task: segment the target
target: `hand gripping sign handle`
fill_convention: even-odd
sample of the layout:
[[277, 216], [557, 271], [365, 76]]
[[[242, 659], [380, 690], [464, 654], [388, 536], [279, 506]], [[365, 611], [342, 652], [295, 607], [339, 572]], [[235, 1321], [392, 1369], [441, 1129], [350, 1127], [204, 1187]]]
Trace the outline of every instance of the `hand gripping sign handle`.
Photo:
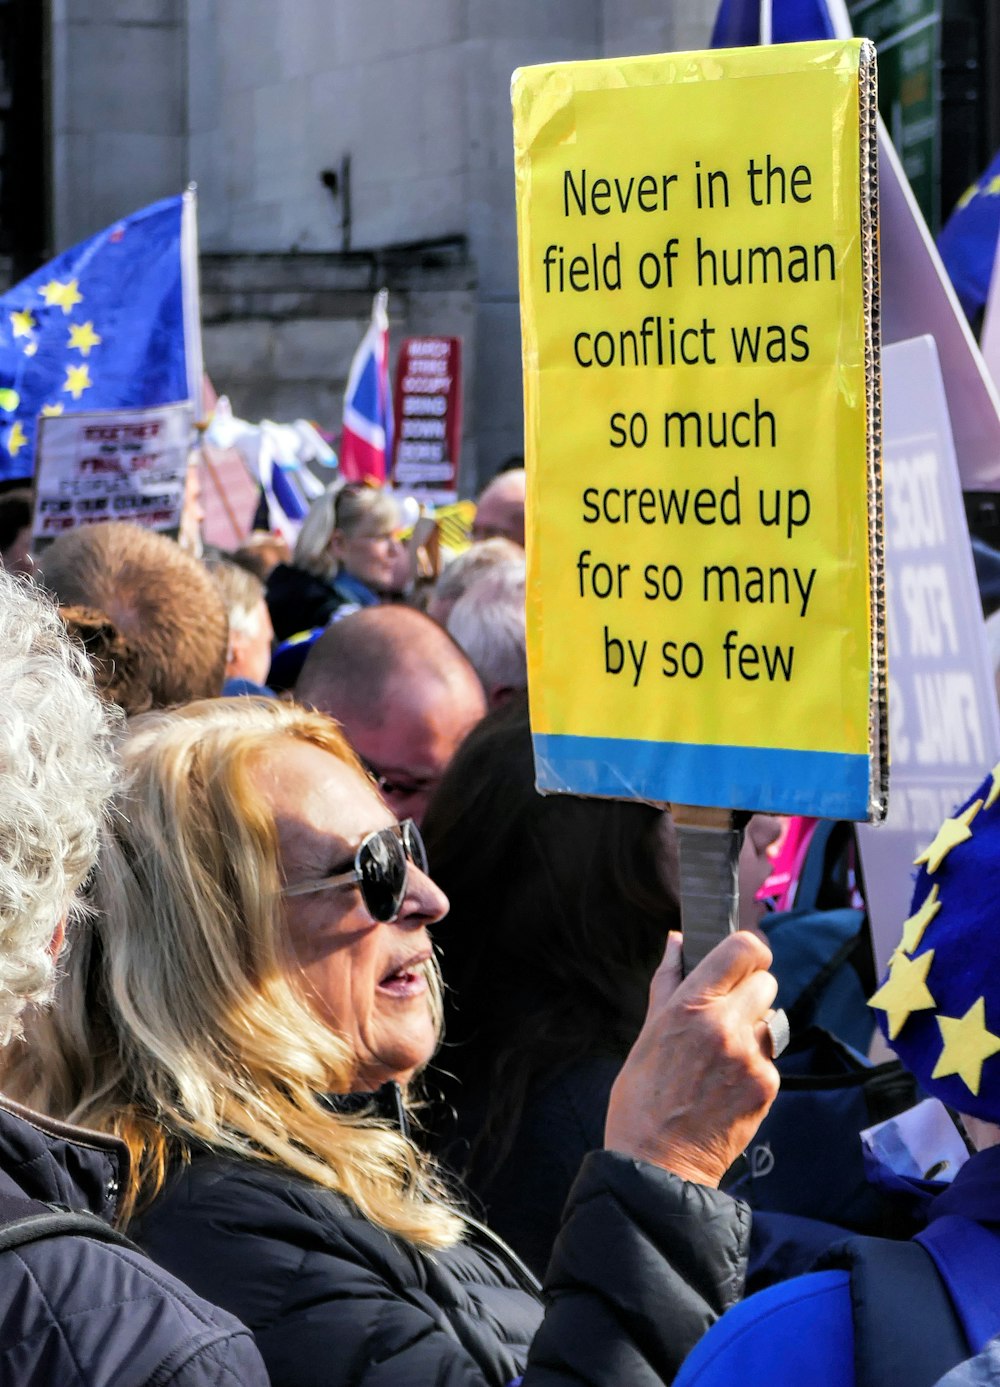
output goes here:
[[671, 808], [679, 849], [684, 973], [689, 973], [721, 939], [738, 928], [738, 867], [744, 832], [743, 827], [734, 827], [734, 814], [731, 810], [672, 804]]

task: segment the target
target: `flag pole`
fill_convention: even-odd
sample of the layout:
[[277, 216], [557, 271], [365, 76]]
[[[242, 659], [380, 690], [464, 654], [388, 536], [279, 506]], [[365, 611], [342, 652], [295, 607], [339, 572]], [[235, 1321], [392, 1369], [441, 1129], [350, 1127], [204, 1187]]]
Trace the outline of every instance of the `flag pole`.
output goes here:
[[183, 194], [181, 222], [181, 267], [183, 319], [189, 396], [194, 410], [195, 424], [203, 422], [205, 410], [203, 372], [203, 356], [200, 315], [200, 291], [197, 220], [197, 185], [192, 181]]

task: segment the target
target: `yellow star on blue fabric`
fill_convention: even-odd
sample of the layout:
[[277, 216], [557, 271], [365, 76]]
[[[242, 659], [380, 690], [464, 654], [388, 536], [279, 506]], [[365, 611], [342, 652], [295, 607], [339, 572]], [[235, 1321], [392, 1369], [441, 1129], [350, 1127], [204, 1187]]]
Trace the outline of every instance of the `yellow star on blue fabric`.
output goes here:
[[78, 279], [59, 280], [50, 278], [49, 283], [42, 285], [42, 296], [46, 302], [46, 308], [61, 308], [63, 313], [69, 313], [79, 304], [83, 303], [83, 294], [80, 294], [80, 283]]
[[47, 307], [57, 306], [62, 308], [64, 314], [69, 314], [75, 306], [83, 301], [83, 297], [79, 292], [77, 278], [64, 282], [53, 280], [40, 288]]
[[984, 809], [989, 809], [1000, 796], [1000, 762], [992, 768], [991, 774], [992, 783], [984, 804]]
[[63, 386], [64, 393], [70, 393], [75, 400], [79, 399], [83, 391], [91, 387], [92, 383], [89, 373], [89, 367], [85, 363], [79, 366], [70, 366], [66, 368], [66, 380]]
[[919, 945], [925, 931], [941, 909], [938, 885], [935, 883], [919, 909], [904, 922], [901, 948], [911, 956]]
[[932, 1079], [954, 1075], [959, 1077], [973, 1095], [979, 1095], [982, 1067], [986, 1059], [1000, 1052], [1000, 1038], [985, 1027], [985, 997], [979, 997], [962, 1018], [941, 1016], [937, 1018], [943, 1041], [942, 1053], [931, 1075]]
[[13, 458], [28, 442], [20, 421], [15, 421], [11, 428], [7, 438], [7, 448], [9, 453]]
[[81, 324], [70, 324], [68, 348], [79, 350], [84, 356], [88, 356], [93, 347], [101, 344], [102, 339], [95, 331], [91, 320]]
[[40, 412], [42, 417], [55, 417], [64, 414], [64, 406], [60, 403], [46, 403], [42, 408]]
[[869, 1000], [869, 1006], [882, 1010], [886, 1013], [890, 1039], [895, 1039], [913, 1012], [935, 1008], [936, 1003], [925, 982], [934, 956], [933, 949], [915, 959], [910, 959], [897, 949], [890, 961], [888, 979]]
[[29, 337], [36, 324], [30, 310], [26, 309], [12, 312], [9, 315], [14, 338]]
[[972, 837], [971, 823], [983, 805], [983, 800], [977, 800], [960, 815], [945, 819], [932, 843], [914, 860], [914, 865], [926, 864], [928, 873], [932, 874], [936, 872], [944, 859], [951, 850]]

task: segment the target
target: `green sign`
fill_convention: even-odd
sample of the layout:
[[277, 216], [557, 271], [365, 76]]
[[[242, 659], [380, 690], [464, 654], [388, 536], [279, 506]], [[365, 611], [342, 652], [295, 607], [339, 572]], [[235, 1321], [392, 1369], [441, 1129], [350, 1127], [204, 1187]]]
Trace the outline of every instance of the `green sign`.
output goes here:
[[916, 198], [933, 233], [937, 231], [940, 211], [939, 192], [940, 122], [939, 58], [942, 0], [849, 0], [848, 7], [855, 35], [872, 39], [878, 51], [879, 107]]

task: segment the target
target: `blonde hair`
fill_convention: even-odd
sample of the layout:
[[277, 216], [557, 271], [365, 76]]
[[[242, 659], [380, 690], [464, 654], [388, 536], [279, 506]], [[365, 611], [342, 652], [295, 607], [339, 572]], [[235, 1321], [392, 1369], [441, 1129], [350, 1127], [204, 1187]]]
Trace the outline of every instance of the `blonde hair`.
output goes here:
[[265, 601], [265, 587], [263, 582], [256, 574], [224, 557], [203, 559], [203, 563], [219, 587], [226, 607], [230, 632], [253, 635], [255, 631], [255, 617], [261, 602]]
[[365, 483], [347, 483], [330, 487], [313, 504], [304, 520], [295, 545], [293, 560], [295, 566], [323, 579], [331, 578], [339, 566], [330, 551], [330, 542], [335, 530], [349, 537], [367, 523], [399, 525], [399, 505], [389, 490]]
[[281, 903], [277, 834], [270, 806], [254, 785], [253, 769], [284, 737], [315, 745], [365, 774], [337, 727], [325, 716], [269, 699], [210, 700], [137, 719], [124, 749], [123, 787], [93, 885], [93, 914], [74, 939], [53, 1015], [36, 1018], [31, 1044], [7, 1079], [17, 1093], [55, 1115], [119, 1135], [131, 1149], [133, 1169], [123, 1203], [125, 1217], [158, 1194], [172, 1165], [201, 1143], [237, 1157], [281, 1166], [346, 1196], [375, 1224], [418, 1245], [442, 1248], [459, 1240], [462, 1222], [445, 1197], [434, 1166], [405, 1135], [370, 1116], [333, 1113], [318, 1100], [325, 1093], [350, 1091], [356, 1060], [348, 1041], [313, 1012], [291, 974]]

